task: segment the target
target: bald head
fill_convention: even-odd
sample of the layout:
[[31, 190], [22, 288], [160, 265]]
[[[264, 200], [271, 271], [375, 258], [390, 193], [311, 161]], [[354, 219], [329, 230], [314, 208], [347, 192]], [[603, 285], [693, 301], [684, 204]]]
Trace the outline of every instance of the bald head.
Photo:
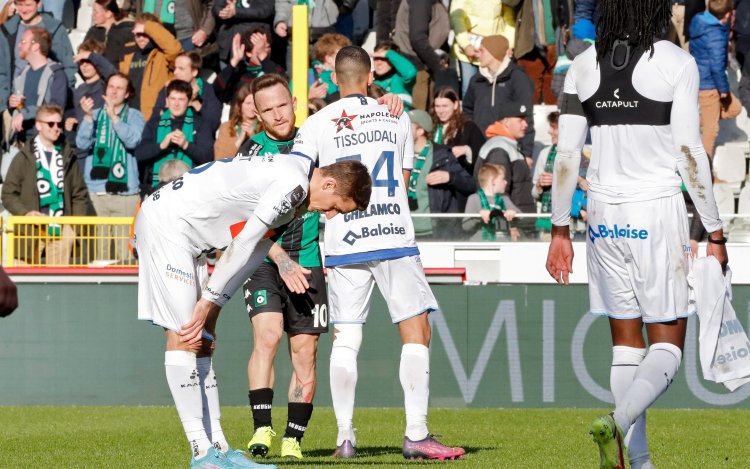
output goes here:
[[371, 60], [367, 52], [363, 49], [357, 46], [348, 46], [340, 49], [336, 56], [335, 63], [335, 70], [337, 82], [341, 86], [349, 87], [367, 85], [369, 80], [369, 76], [371, 71]]

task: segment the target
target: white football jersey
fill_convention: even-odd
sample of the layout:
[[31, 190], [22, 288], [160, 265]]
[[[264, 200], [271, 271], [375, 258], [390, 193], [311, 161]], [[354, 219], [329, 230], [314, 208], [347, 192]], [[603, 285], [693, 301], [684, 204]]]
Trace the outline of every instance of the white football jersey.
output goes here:
[[326, 267], [419, 255], [414, 235], [403, 174], [403, 170], [412, 170], [414, 155], [410, 120], [406, 112], [399, 117], [391, 115], [386, 106], [378, 104], [375, 100], [359, 95], [351, 95], [327, 106], [309, 118], [300, 129], [296, 137], [292, 153], [308, 157], [319, 162], [320, 168], [342, 160], [358, 160], [367, 166], [373, 181], [370, 203], [366, 210], [338, 215], [326, 221], [325, 237]]
[[174, 181], [162, 187], [144, 201], [139, 216], [145, 216], [156, 230], [179, 245], [190, 247], [195, 256], [212, 250], [225, 248], [242, 229], [253, 213], [274, 229], [294, 219], [295, 208], [306, 199], [312, 170], [311, 161], [286, 155], [267, 155], [263, 156], [241, 156], [210, 162], [193, 169]]
[[580, 100], [592, 137], [592, 156], [587, 175], [590, 198], [608, 203], [650, 200], [679, 193], [682, 181], [677, 172], [677, 156], [682, 151], [673, 138], [674, 127], [685, 127], [692, 116], [672, 113], [673, 102], [697, 84], [694, 59], [686, 52], [666, 41], [654, 43], [654, 56], [647, 50], [621, 70], [614, 69], [607, 57], [598, 63], [596, 57], [596, 47], [590, 47], [575, 59], [567, 74], [564, 87], [565, 96]]

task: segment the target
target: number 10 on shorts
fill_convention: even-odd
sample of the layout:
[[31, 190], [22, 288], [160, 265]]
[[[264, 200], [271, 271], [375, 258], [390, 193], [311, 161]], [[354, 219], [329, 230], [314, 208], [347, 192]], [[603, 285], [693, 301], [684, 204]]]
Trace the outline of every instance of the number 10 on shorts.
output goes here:
[[324, 304], [316, 304], [314, 308], [311, 310], [313, 315], [314, 323], [314, 328], [323, 327], [327, 327], [328, 319], [327, 306]]

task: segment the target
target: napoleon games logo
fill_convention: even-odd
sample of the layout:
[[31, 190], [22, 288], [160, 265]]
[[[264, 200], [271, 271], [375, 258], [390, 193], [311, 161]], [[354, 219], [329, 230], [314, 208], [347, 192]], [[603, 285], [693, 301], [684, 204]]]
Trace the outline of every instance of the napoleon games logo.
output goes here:
[[354, 131], [352, 124], [353, 119], [354, 119], [359, 115], [347, 115], [346, 110], [342, 110], [341, 116], [330, 120], [336, 124], [336, 133], [340, 132], [342, 129], [346, 128], [350, 130]]

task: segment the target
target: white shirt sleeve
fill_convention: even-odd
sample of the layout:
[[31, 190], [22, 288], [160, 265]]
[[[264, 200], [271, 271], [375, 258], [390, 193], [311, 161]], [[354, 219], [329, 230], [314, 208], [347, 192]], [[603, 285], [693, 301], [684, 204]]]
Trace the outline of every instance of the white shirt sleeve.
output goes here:
[[413, 170], [414, 154], [414, 146], [411, 122], [408, 113], [404, 112], [400, 119], [400, 125], [405, 127], [406, 135], [404, 139], [403, 152], [402, 169], [409, 171]]
[[222, 307], [227, 303], [236, 289], [260, 266], [274, 242], [264, 237], [271, 227], [255, 214], [247, 221], [245, 226], [229, 245], [217, 263], [215, 269], [202, 293], [202, 297]]
[[558, 123], [558, 144], [553, 173], [552, 196], [552, 223], [556, 226], [569, 226], [572, 200], [577, 184], [582, 149], [585, 141], [588, 130], [587, 120], [583, 114], [574, 79], [575, 62], [569, 70], [566, 76], [563, 92], [563, 102], [561, 106], [561, 113]]
[[314, 121], [311, 119], [307, 119], [303, 124], [298, 131], [293, 143], [292, 154], [296, 153], [304, 155], [316, 162], [318, 161], [318, 151]]
[[707, 155], [701, 141], [698, 102], [699, 74], [695, 61], [691, 59], [685, 65], [677, 78], [674, 94], [670, 120], [677, 157], [677, 169], [695, 205], [705, 229], [710, 233], [722, 228], [712, 186], [712, 175]]

